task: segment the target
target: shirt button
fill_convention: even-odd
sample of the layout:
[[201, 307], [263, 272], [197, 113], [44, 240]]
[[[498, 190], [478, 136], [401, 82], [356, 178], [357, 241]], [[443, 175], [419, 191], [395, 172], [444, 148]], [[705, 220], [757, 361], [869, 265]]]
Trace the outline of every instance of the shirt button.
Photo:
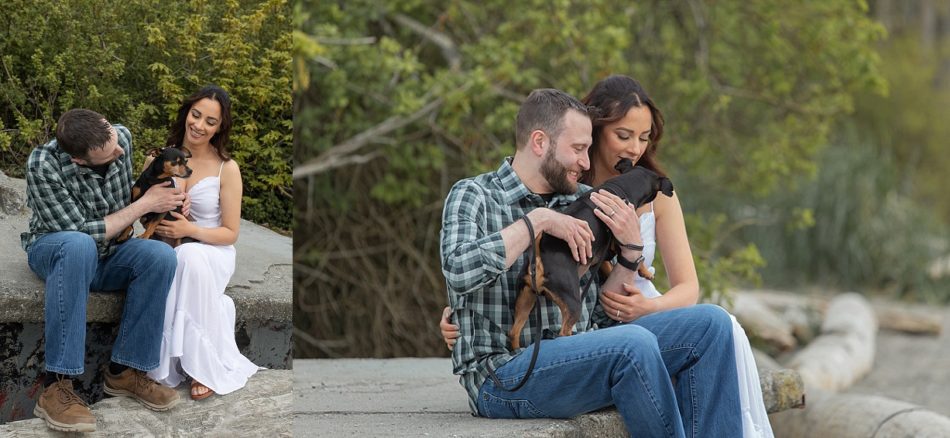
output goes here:
[[483, 394], [483, 398], [484, 400], [488, 400], [488, 396], [487, 394]]

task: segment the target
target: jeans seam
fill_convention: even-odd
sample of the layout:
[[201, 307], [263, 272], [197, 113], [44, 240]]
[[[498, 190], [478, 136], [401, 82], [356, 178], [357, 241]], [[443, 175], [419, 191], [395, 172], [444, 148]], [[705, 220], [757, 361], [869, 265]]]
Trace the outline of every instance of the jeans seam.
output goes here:
[[674, 350], [686, 348], [687, 349], [695, 349], [697, 344], [693, 343], [689, 343], [687, 344], [677, 344], [666, 347], [661, 349], [661, 353], [668, 352]]
[[[624, 348], [610, 348], [596, 352], [592, 352], [585, 355], [550, 363], [546, 366], [541, 368], [535, 368], [534, 372], [536, 373], [568, 363], [597, 358], [611, 354], [621, 353], [626, 357], [624, 350]], [[506, 378], [500, 379], [502, 382], [515, 381], [520, 379], [526, 373], [520, 373], [518, 375]]]
[[[695, 437], [698, 436], [698, 422], [697, 418], [698, 406], [696, 390], [697, 385], [694, 368], [691, 365], [687, 371], [687, 375], [689, 383], [688, 389], [689, 403], [692, 410], [690, 414], [692, 421], [689, 426], [692, 432], [691, 436]], [[673, 350], [686, 348], [690, 350], [689, 356], [694, 362], [698, 361], [699, 356], [696, 352], [695, 344], [679, 344], [660, 350], [663, 352], [668, 352]]]
[[[127, 324], [121, 324], [124, 319], [120, 314], [120, 323], [119, 321], [120, 328], [118, 338], [113, 347], [122, 350], [126, 341], [127, 333]], [[132, 271], [131, 278], [138, 278], [133, 267], [116, 263], [115, 268], [127, 268]], [[128, 301], [128, 286], [125, 292], [125, 300]], [[136, 367], [133, 364], [117, 362], [123, 365]], [[124, 316], [125, 310], [125, 306], [124, 305], [122, 313]]]
[[692, 436], [695, 437], [699, 436], [698, 426], [699, 422], [697, 417], [699, 412], [698, 406], [696, 390], [697, 385], [695, 375], [695, 369], [691, 367], [689, 371], [690, 389], [689, 387], [692, 412], [691, 414], [692, 422], [691, 426], [692, 432]]
[[[63, 279], [65, 275], [64, 270], [64, 261], [57, 264], [56, 282], [57, 280], [57, 309], [60, 327], [59, 340], [60, 345], [58, 350], [61, 357], [56, 358], [57, 361], [61, 363], [66, 359], [64, 355], [66, 351], [66, 325], [64, 308], [65, 304], [63, 300], [63, 290], [64, 288]], [[65, 255], [63, 249], [63, 245], [60, 245], [59, 250], [61, 260], [65, 261]]]
[[545, 412], [537, 408], [534, 403], [527, 399], [509, 399], [495, 395], [489, 392], [485, 392], [486, 397], [481, 401], [487, 409], [492, 404], [504, 404], [510, 407], [517, 403], [524, 403], [532, 415], [536, 418], [553, 418]]
[[660, 408], [656, 397], [652, 387], [649, 384], [648, 380], [644, 376], [644, 372], [640, 366], [640, 362], [628, 357], [625, 353], [624, 356], [631, 361], [637, 373], [637, 376], [650, 399], [659, 418], [663, 421], [664, 427], [670, 436], [675, 436], [675, 432], [671, 428], [672, 426], [669, 420]]

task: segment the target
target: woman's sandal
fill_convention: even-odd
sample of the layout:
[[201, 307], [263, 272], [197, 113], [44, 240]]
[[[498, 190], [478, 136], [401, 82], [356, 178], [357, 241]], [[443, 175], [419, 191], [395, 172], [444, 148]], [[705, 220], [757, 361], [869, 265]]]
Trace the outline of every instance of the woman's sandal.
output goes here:
[[[190, 396], [192, 400], [198, 401], [209, 397], [214, 394], [214, 391], [199, 382], [192, 379]], [[204, 391], [201, 390], [203, 387]]]

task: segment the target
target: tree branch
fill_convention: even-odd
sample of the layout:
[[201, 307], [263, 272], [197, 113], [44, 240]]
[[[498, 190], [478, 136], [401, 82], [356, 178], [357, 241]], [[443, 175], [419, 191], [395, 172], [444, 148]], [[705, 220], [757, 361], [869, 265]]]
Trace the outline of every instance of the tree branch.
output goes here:
[[348, 38], [337, 38], [315, 37], [316, 42], [327, 45], [368, 45], [376, 43], [377, 39], [371, 36], [370, 37]]
[[441, 48], [443, 56], [448, 62], [451, 71], [456, 72], [460, 71], [462, 58], [454, 41], [446, 34], [425, 26], [419, 22], [401, 13], [397, 13], [392, 16], [393, 20], [414, 32]]
[[351, 160], [350, 163], [354, 162], [367, 161], [373, 157], [371, 153], [358, 158], [348, 158], [344, 156], [353, 154], [361, 148], [373, 142], [374, 137], [379, 137], [401, 128], [420, 119], [441, 106], [443, 102], [442, 98], [438, 98], [425, 105], [414, 113], [407, 116], [392, 116], [381, 123], [331, 148], [317, 157], [296, 168], [293, 173], [293, 180], [321, 173], [341, 165], [341, 160]]

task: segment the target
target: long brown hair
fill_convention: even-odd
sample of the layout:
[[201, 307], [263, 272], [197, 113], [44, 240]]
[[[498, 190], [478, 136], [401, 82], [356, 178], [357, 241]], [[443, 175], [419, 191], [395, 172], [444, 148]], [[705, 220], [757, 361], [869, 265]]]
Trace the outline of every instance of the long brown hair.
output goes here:
[[[656, 157], [656, 153], [663, 133], [664, 119], [661, 112], [638, 81], [628, 76], [622, 75], [612, 75], [596, 83], [587, 96], [582, 99], [582, 103], [596, 109], [592, 112], [592, 144], [588, 151], [591, 163], [595, 162], [594, 156], [599, 153], [599, 142], [604, 126], [622, 119], [631, 108], [645, 106], [649, 108], [652, 118], [651, 132], [649, 136], [649, 144], [645, 152], [639, 159], [637, 164], [646, 167], [664, 177], [665, 173], [661, 168]], [[590, 170], [582, 176], [581, 181], [589, 185], [594, 179], [594, 169], [592, 165]]]
[[206, 85], [193, 94], [184, 99], [178, 111], [177, 119], [172, 126], [170, 134], [166, 141], [166, 146], [182, 146], [183, 142], [187, 117], [193, 105], [200, 100], [207, 98], [218, 102], [221, 107], [221, 117], [217, 131], [210, 141], [220, 158], [225, 161], [230, 160], [230, 154], [228, 150], [229, 136], [232, 124], [231, 109], [231, 101], [227, 92], [216, 85]]

